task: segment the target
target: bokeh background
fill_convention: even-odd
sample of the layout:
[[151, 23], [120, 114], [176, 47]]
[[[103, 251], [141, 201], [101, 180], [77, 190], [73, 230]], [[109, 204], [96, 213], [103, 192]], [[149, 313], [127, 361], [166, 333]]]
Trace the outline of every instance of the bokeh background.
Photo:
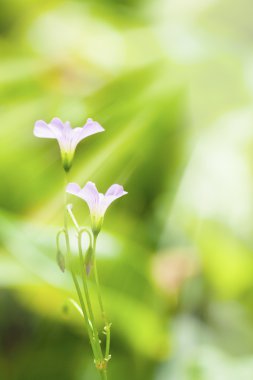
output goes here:
[[[108, 211], [98, 245], [98, 262], [106, 308], [112, 322], [112, 358], [109, 371], [109, 380], [253, 380], [253, 370], [253, 99], [252, 0], [72, 0], [0, 0], [0, 329], [0, 380], [97, 380], [87, 336], [80, 317], [67, 299], [76, 295], [68, 274], [62, 274], [56, 264], [55, 233], [63, 224], [64, 174], [61, 166], [58, 145], [52, 140], [35, 139], [32, 132], [35, 120], [42, 119], [48, 121], [55, 116], [71, 121], [73, 126], [82, 126], [89, 116], [97, 120], [107, 129], [105, 133], [90, 137], [79, 145], [70, 179], [84, 185], [87, 180], [95, 181], [101, 192], [113, 183], [122, 183], [130, 194], [116, 202]], [[81, 201], [72, 199], [77, 218], [84, 225], [89, 223], [87, 207]], [[97, 312], [97, 324], [103, 326]]]

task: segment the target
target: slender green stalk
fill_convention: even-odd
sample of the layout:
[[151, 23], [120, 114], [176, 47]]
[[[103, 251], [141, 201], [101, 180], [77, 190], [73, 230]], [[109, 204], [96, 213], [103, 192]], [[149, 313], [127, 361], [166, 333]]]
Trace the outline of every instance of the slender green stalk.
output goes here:
[[90, 324], [88, 317], [87, 309], [84, 301], [82, 295], [78, 281], [75, 275], [71, 261], [71, 257], [69, 239], [68, 232], [64, 229], [67, 250], [68, 260], [69, 266], [72, 278], [76, 289], [80, 304], [83, 314], [87, 330], [93, 353], [95, 358], [98, 358], [98, 353], [95, 345], [94, 344], [93, 334], [93, 330]]
[[[70, 204], [66, 206], [68, 212], [77, 231], [78, 233], [80, 229], [80, 227], [72, 211], [72, 204], [71, 206]], [[88, 229], [87, 232], [89, 233]]]
[[105, 356], [105, 360], [108, 361], [110, 360], [110, 350], [111, 330], [111, 323], [108, 323], [108, 322], [103, 304], [102, 298], [98, 273], [96, 261], [96, 249], [97, 235], [93, 234], [93, 251], [94, 271], [94, 275], [96, 284], [98, 299], [102, 316], [105, 325], [104, 327], [104, 331], [106, 335], [106, 343]]
[[82, 237], [83, 233], [87, 233], [87, 229], [82, 229], [79, 231], [78, 238], [78, 243], [79, 255], [81, 271], [82, 282], [83, 284], [83, 288], [87, 304], [89, 314], [93, 328], [94, 333], [94, 337], [99, 351], [101, 361], [102, 359], [103, 361], [103, 356], [101, 348], [100, 343], [98, 332], [95, 324], [95, 320], [94, 316], [90, 299], [88, 287], [87, 282], [87, 275], [85, 269], [85, 264], [82, 251]]
[[107, 361], [110, 359], [110, 341], [111, 335], [110, 330], [111, 324], [109, 324], [109, 328], [107, 328], [106, 335], [106, 344], [105, 357]]
[[96, 261], [96, 243], [97, 237], [98, 236], [94, 235], [93, 244], [93, 251], [94, 269], [94, 274], [97, 290], [98, 299], [101, 311], [102, 317], [104, 321], [105, 325], [109, 324], [107, 322], [106, 315], [104, 310], [102, 298], [100, 289], [100, 285], [97, 268]]
[[90, 239], [90, 243], [92, 242], [92, 238], [90, 232], [85, 228], [79, 230], [78, 239], [79, 256], [80, 260], [81, 271], [83, 286], [84, 291], [88, 307], [89, 313], [93, 327], [94, 333], [94, 338], [96, 343], [99, 350], [99, 354], [101, 355], [101, 361], [98, 363], [97, 368], [100, 372], [101, 377], [103, 380], [107, 380], [107, 376], [106, 367], [107, 363], [104, 357], [102, 352], [101, 345], [97, 329], [96, 330], [95, 320], [94, 316], [90, 299], [89, 291], [87, 283], [87, 276], [85, 268], [85, 263], [83, 255], [82, 246], [82, 237], [83, 233], [88, 233]]

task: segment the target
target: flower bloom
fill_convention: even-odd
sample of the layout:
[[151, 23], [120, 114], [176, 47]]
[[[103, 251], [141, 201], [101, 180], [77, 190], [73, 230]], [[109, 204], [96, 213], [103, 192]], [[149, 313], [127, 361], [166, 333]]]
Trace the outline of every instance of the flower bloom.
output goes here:
[[36, 121], [34, 128], [34, 133], [35, 137], [56, 139], [58, 142], [60, 147], [62, 160], [65, 171], [69, 171], [71, 167], [76, 147], [80, 141], [89, 136], [99, 132], [103, 132], [104, 128], [97, 122], [89, 118], [84, 126], [80, 128], [74, 128], [72, 129], [70, 124], [68, 121], [64, 123], [58, 118], [53, 118], [49, 124], [42, 120]]
[[110, 204], [115, 200], [123, 196], [127, 193], [120, 184], [114, 184], [109, 188], [105, 194], [99, 193], [94, 183], [88, 182], [82, 189], [78, 184], [74, 183], [68, 183], [66, 190], [69, 193], [79, 197], [84, 200], [87, 204], [89, 208], [91, 217], [93, 233], [97, 235], [100, 231], [105, 213]]

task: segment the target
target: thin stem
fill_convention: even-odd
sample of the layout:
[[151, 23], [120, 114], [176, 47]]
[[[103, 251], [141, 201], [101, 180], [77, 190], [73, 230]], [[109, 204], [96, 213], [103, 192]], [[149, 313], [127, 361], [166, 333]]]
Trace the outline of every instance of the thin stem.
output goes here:
[[110, 330], [111, 324], [109, 324], [109, 325], [106, 332], [106, 344], [105, 359], [108, 360], [110, 359], [110, 342], [111, 334]]
[[79, 299], [83, 314], [85, 322], [85, 323], [88, 333], [89, 338], [93, 352], [95, 359], [98, 359], [98, 354], [96, 346], [94, 343], [93, 334], [93, 329], [90, 325], [90, 322], [88, 318], [88, 314], [86, 308], [85, 303], [83, 299], [79, 284], [74, 272], [73, 267], [71, 261], [71, 257], [69, 239], [68, 233], [65, 229], [65, 235], [67, 250], [68, 258], [70, 269], [71, 274], [77, 293]]
[[75, 227], [77, 231], [78, 233], [80, 229], [80, 227], [72, 211], [72, 205], [70, 204], [69, 203], [66, 207], [69, 214]]
[[100, 373], [102, 373], [102, 378], [103, 380], [107, 380], [107, 372], [108, 371], [104, 370]]
[[97, 235], [93, 235], [93, 251], [94, 269], [94, 273], [97, 291], [98, 299], [102, 316], [105, 325], [104, 330], [104, 331], [106, 335], [106, 341], [105, 356], [105, 360], [108, 361], [110, 360], [110, 350], [111, 330], [111, 323], [108, 323], [108, 322], [103, 304], [100, 288], [100, 285], [98, 273], [96, 261], [96, 249]]
[[71, 218], [75, 228], [78, 234], [84, 232], [86, 232], [89, 237], [90, 245], [91, 247], [92, 245], [92, 235], [88, 228], [84, 227], [80, 227], [75, 217], [73, 212], [72, 211], [72, 205], [70, 204], [68, 204], [66, 208]]
[[108, 324], [105, 313], [102, 298], [100, 288], [100, 284], [98, 274], [96, 262], [96, 246], [97, 236], [94, 235], [93, 244], [93, 248], [94, 266], [94, 274], [97, 290], [98, 299], [101, 311], [102, 317], [104, 321], [104, 322], [106, 326]]
[[64, 197], [64, 205], [65, 203], [64, 212], [64, 226], [66, 231], [68, 232], [67, 219], [66, 207], [68, 202], [67, 203], [67, 199], [68, 193], [67, 195], [66, 189], [68, 182], [68, 175], [66, 171], [65, 173], [65, 180]]
[[88, 233], [86, 229], [81, 229], [79, 232], [78, 237], [78, 241], [79, 257], [80, 261], [81, 273], [82, 280], [84, 293], [86, 298], [88, 310], [92, 325], [93, 325], [94, 336], [100, 356], [101, 360], [103, 360], [103, 356], [100, 343], [98, 332], [96, 328], [94, 316], [90, 299], [89, 292], [87, 284], [87, 275], [85, 269], [85, 264], [82, 251], [82, 236], [84, 232]]
[[63, 229], [59, 230], [56, 236], [56, 240], [57, 250], [60, 251], [60, 240], [61, 234], [65, 234], [65, 228], [61, 228]]

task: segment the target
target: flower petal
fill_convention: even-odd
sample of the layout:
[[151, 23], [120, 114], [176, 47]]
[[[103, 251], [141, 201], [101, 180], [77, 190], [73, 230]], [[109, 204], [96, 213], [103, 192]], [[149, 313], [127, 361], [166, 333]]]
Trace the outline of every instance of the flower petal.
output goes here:
[[53, 118], [49, 124], [48, 125], [48, 126], [51, 130], [55, 136], [55, 137], [58, 141], [61, 150], [68, 153], [73, 152], [71, 149], [71, 141], [72, 129], [70, 124], [68, 121], [64, 123], [58, 118]]
[[45, 138], [56, 138], [55, 134], [53, 132], [46, 122], [40, 120], [35, 122], [34, 130], [33, 132], [36, 137]]
[[99, 198], [99, 194], [95, 184], [91, 182], [89, 182], [81, 189], [79, 185], [75, 183], [69, 183], [66, 189], [67, 192], [77, 196], [84, 200], [87, 204], [89, 208], [92, 215], [96, 214], [98, 212]]
[[123, 186], [116, 184], [114, 184], [108, 189], [104, 197], [105, 198], [101, 201], [100, 208], [101, 212], [104, 214], [112, 202], [118, 198], [123, 196], [127, 194], [126, 190], [125, 192]]
[[88, 118], [86, 123], [82, 128], [82, 138], [83, 138], [87, 137], [96, 133], [103, 132], [104, 130], [104, 128], [97, 122], [90, 118]]
[[125, 193], [123, 186], [117, 184], [113, 184], [107, 191], [105, 195], [106, 196], [114, 196], [115, 198], [115, 199], [124, 195], [128, 193], [126, 191]]
[[58, 118], [56, 117], [52, 119], [50, 123], [51, 126], [55, 126], [58, 129], [64, 129], [65, 124]]
[[104, 128], [97, 122], [89, 118], [86, 123], [82, 128], [74, 128], [72, 131], [72, 135], [71, 146], [73, 150], [74, 150], [80, 141], [89, 136], [104, 131]]
[[80, 192], [80, 197], [85, 200], [89, 207], [91, 214], [96, 214], [98, 210], [99, 200], [99, 193], [94, 183], [89, 181]]
[[69, 183], [66, 188], [66, 192], [67, 192], [74, 195], [78, 196], [80, 195], [78, 195], [81, 189], [79, 185], [75, 183]]

